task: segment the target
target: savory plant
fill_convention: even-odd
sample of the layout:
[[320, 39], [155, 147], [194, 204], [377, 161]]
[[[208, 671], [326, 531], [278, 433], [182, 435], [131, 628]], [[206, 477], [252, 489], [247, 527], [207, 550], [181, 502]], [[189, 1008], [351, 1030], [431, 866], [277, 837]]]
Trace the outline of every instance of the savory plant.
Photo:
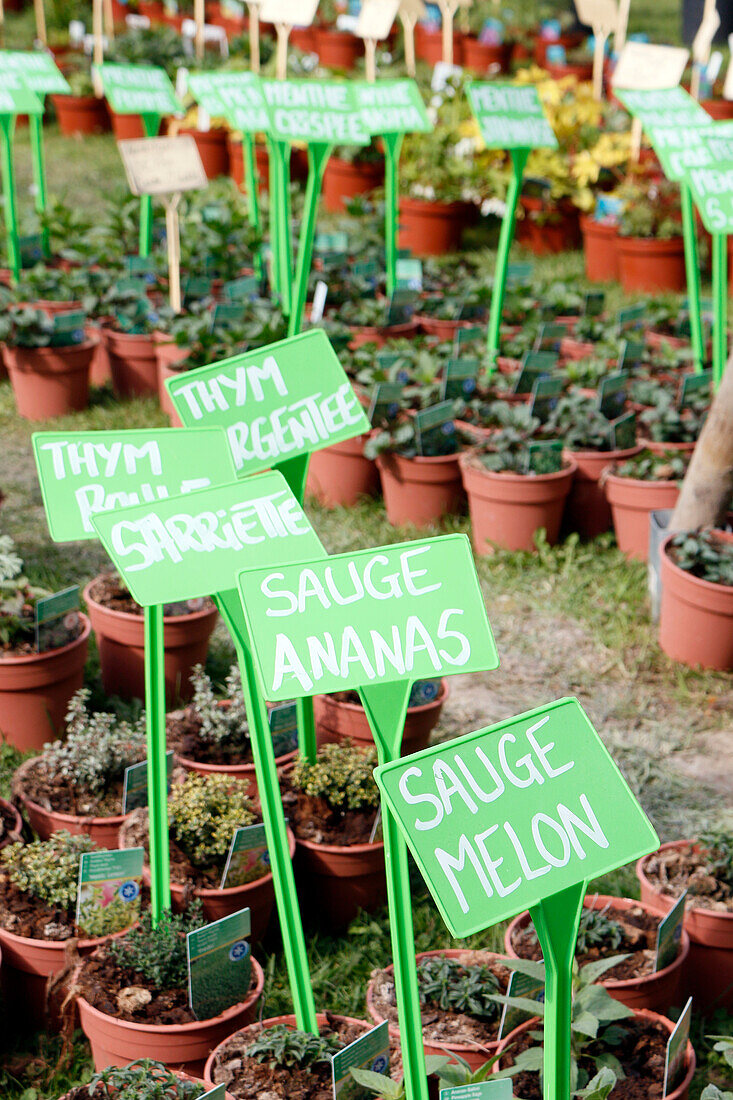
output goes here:
[[203, 775], [196, 772], [189, 772], [182, 783], [174, 784], [168, 802], [170, 832], [176, 842], [195, 866], [200, 867], [223, 864], [229, 849], [234, 831], [237, 827], [251, 825], [256, 819], [252, 802], [246, 793], [247, 785], [224, 774]]
[[23, 561], [17, 552], [14, 541], [8, 536], [0, 534], [0, 646], [11, 648], [24, 644], [35, 645], [35, 604], [38, 599], [49, 594], [45, 589], [31, 585], [23, 572]]
[[[0, 318], [0, 339], [10, 347], [37, 348], [50, 346], [58, 336], [54, 320], [43, 311], [38, 309], [14, 306], [9, 308]], [[84, 343], [85, 337], [83, 325], [78, 329], [64, 333], [63, 342], [66, 346]]]
[[680, 408], [669, 392], [662, 391], [657, 394], [651, 407], [644, 409], [640, 416], [640, 421], [651, 439], [658, 442], [679, 443], [696, 441], [703, 426], [709, 410], [709, 398], [698, 399], [684, 408]]
[[46, 905], [69, 911], [75, 906], [79, 876], [79, 863], [81, 854], [96, 850], [97, 846], [88, 835], [73, 835], [61, 829], [46, 840], [37, 840], [25, 845], [21, 842], [17, 842], [0, 851], [0, 859], [10, 882], [20, 890]]
[[297, 759], [291, 774], [291, 784], [294, 789], [312, 797], [324, 799], [330, 808], [344, 812], [374, 809], [379, 806], [379, 793], [372, 774], [377, 764], [376, 749], [361, 749], [348, 740], [327, 744], [318, 750], [314, 764], [301, 756]]
[[314, 1035], [310, 1033], [292, 1029], [283, 1024], [261, 1030], [260, 1034], [246, 1050], [246, 1056], [260, 1063], [276, 1066], [291, 1067], [307, 1067], [330, 1062], [331, 1057], [340, 1050], [342, 1045], [335, 1035], [329, 1034]]
[[150, 909], [142, 913], [139, 923], [122, 937], [111, 941], [104, 950], [119, 967], [131, 971], [160, 990], [172, 990], [185, 987], [188, 980], [186, 934], [206, 924], [201, 903], [197, 898], [188, 907], [185, 913], [175, 914], [168, 910], [163, 911], [157, 924], [153, 926]]
[[501, 1010], [493, 997], [502, 990], [499, 982], [489, 966], [485, 965], [464, 964], [455, 959], [444, 956], [436, 956], [422, 959], [417, 969], [420, 1003], [436, 1006], [445, 1011], [462, 1013], [490, 1021], [498, 1018]]
[[193, 667], [190, 681], [194, 689], [190, 709], [199, 725], [198, 735], [205, 743], [218, 746], [249, 748], [250, 736], [247, 714], [241, 683], [241, 672], [237, 664], [232, 665], [225, 681], [227, 706], [221, 706], [220, 701], [215, 694], [213, 683], [200, 664]]
[[733, 545], [720, 539], [711, 528], [703, 528], [697, 531], [681, 533], [674, 536], [670, 542], [669, 547], [673, 561], [680, 568], [705, 581], [728, 586], [733, 585]]
[[198, 1100], [206, 1091], [206, 1086], [191, 1080], [185, 1080], [161, 1063], [150, 1059], [139, 1059], [123, 1067], [109, 1067], [97, 1073], [92, 1077], [88, 1087], [88, 1095], [96, 1100], [167, 1100]]

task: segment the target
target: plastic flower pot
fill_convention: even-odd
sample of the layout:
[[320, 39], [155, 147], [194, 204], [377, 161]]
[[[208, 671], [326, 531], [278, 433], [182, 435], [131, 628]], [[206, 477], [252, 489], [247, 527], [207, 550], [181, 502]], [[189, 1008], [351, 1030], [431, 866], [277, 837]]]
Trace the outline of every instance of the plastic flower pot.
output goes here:
[[463, 504], [463, 490], [457, 454], [435, 457], [421, 457], [407, 458], [392, 452], [378, 455], [376, 462], [379, 470], [388, 521], [394, 526], [401, 526], [409, 523], [421, 528], [437, 522], [445, 515], [460, 512]]
[[[690, 939], [690, 953], [687, 971], [687, 992], [693, 995], [698, 1010], [707, 1014], [720, 1008], [733, 1009], [733, 912], [720, 912], [693, 906], [686, 909], [684, 927]], [[668, 912], [678, 899], [661, 893], [647, 875], [646, 870], [650, 855], [637, 861], [636, 872], [640, 883], [642, 902], [662, 912]], [[688, 847], [695, 842], [685, 840], [662, 844], [660, 852]]]
[[5, 361], [13, 390], [19, 415], [27, 420], [38, 421], [85, 409], [88, 403], [90, 369], [97, 341], [89, 339], [80, 344], [60, 347], [4, 347]]
[[252, 957], [251, 964], [256, 984], [243, 1003], [233, 1006], [212, 1019], [176, 1025], [144, 1024], [119, 1019], [101, 1012], [80, 996], [77, 1001], [82, 1028], [91, 1045], [95, 1069], [100, 1070], [110, 1065], [123, 1066], [136, 1059], [151, 1058], [201, 1078], [210, 1050], [219, 1044], [234, 1031], [248, 1024], [255, 1018], [257, 1005], [264, 987], [264, 974], [257, 960]]
[[109, 132], [111, 125], [106, 102], [93, 95], [83, 96], [61, 95], [52, 95], [51, 98], [62, 135], [71, 137]]
[[459, 329], [469, 327], [473, 327], [481, 322], [477, 320], [467, 321], [436, 318], [426, 314], [417, 314], [415, 318], [419, 323], [421, 329], [425, 334], [437, 337], [440, 342], [452, 340]]
[[652, 293], [663, 291], [683, 292], [686, 287], [686, 275], [684, 249], [684, 241], [682, 236], [664, 239], [626, 237], [619, 235], [617, 245], [620, 283], [625, 293], [639, 292]]
[[384, 165], [380, 163], [365, 163], [351, 162], [332, 156], [328, 161], [323, 177], [323, 202], [325, 210], [332, 213], [340, 213], [344, 211], [348, 200], [370, 192], [383, 185], [384, 179]]
[[[683, 930], [677, 957], [662, 970], [638, 978], [601, 980], [598, 984], [603, 985], [614, 999], [634, 1010], [648, 1009], [665, 1012], [673, 1005], [679, 1005], [687, 968], [690, 945], [688, 934]], [[641, 907], [657, 918], [663, 917], [663, 910], [658, 906], [623, 898], [592, 894], [585, 897], [584, 907], [600, 911], [610, 905], [618, 911]], [[513, 919], [505, 933], [505, 949], [511, 958], [521, 958], [513, 945], [515, 936], [526, 928], [530, 921], [530, 914], [526, 911]]]
[[577, 31], [569, 31], [558, 36], [552, 39], [546, 39], [538, 35], [535, 40], [533, 50], [534, 59], [538, 65], [546, 69], [548, 68], [547, 57], [547, 50], [549, 46], [559, 45], [564, 47], [566, 53], [576, 49], [581, 45], [584, 39], [584, 33]]
[[[364, 709], [360, 704], [343, 701], [331, 695], [317, 695], [313, 700], [318, 746], [349, 739], [357, 745], [369, 748], [374, 747], [374, 740]], [[428, 746], [431, 733], [439, 721], [442, 710], [449, 693], [447, 680], [442, 680], [439, 692], [435, 699], [429, 702], [408, 708], [403, 734], [401, 755], [406, 756]]]
[[106, 817], [95, 817], [70, 814], [45, 808], [34, 801], [25, 793], [24, 787], [25, 783], [37, 764], [36, 758], [22, 762], [15, 774], [13, 782], [13, 790], [21, 802], [30, 825], [42, 840], [48, 839], [52, 834], [61, 830], [65, 830], [74, 835], [86, 834], [101, 848], [116, 848], [119, 829], [127, 818], [122, 814]]
[[[710, 582], [697, 577], [675, 565], [669, 553], [671, 534], [663, 543], [660, 556], [662, 593], [659, 638], [660, 646], [669, 657], [691, 667], [700, 667], [728, 671], [733, 670], [733, 587]], [[733, 542], [733, 535], [716, 531], [716, 536], [722, 541]]]
[[408, 249], [416, 256], [441, 255], [459, 250], [463, 232], [469, 221], [469, 212], [470, 204], [463, 202], [444, 202], [403, 197], [399, 198], [399, 228], [398, 243], [401, 248]]
[[577, 531], [583, 539], [590, 539], [610, 529], [612, 522], [611, 510], [600, 481], [604, 471], [610, 465], [622, 462], [639, 453], [642, 448], [638, 446], [617, 451], [567, 451], [563, 454], [576, 462], [577, 468], [572, 486], [567, 500], [564, 520], [567, 531]]
[[345, 846], [318, 843], [296, 837], [296, 871], [301, 882], [301, 904], [311, 908], [325, 926], [332, 930], [343, 929], [362, 910], [370, 912], [382, 906], [386, 899], [386, 885], [383, 841]]
[[363, 51], [363, 42], [353, 34], [349, 32], [338, 31], [328, 27], [315, 27], [314, 31], [315, 51], [318, 54], [320, 65], [327, 68], [351, 71], [356, 65], [357, 60]]
[[154, 339], [150, 334], [131, 334], [117, 331], [111, 327], [105, 326], [100, 329], [108, 353], [113, 386], [116, 396], [124, 398], [154, 394], [158, 392], [157, 364]]
[[[432, 29], [419, 21], [415, 27], [415, 56], [433, 66], [443, 61], [443, 39], [442, 28]], [[464, 61], [463, 49], [464, 35], [461, 31], [453, 29], [453, 64], [461, 66]]]
[[[114, 610], [94, 601], [89, 592], [96, 581], [91, 581], [84, 589], [83, 596], [86, 602], [98, 645], [103, 685], [107, 695], [117, 695], [121, 698], [144, 698], [144, 615]], [[168, 706], [172, 706], [180, 700], [187, 700], [191, 694], [190, 676], [193, 665], [205, 663], [209, 639], [215, 626], [218, 613], [214, 607], [206, 607], [190, 614], [164, 617], [165, 649], [164, 653], [166, 700]]]
[[733, 118], [733, 101], [728, 100], [721, 97], [715, 97], [701, 100], [700, 104], [710, 116], [713, 120], [722, 121]]
[[611, 507], [614, 530], [619, 548], [628, 558], [644, 561], [648, 559], [650, 513], [657, 510], [674, 508], [679, 494], [677, 481], [648, 481], [627, 477], [621, 477], [610, 473], [605, 476], [605, 490], [607, 499]]
[[692, 454], [696, 446], [696, 441], [682, 442], [673, 443], [644, 439], [642, 442], [643, 447], [655, 454], [663, 454], [666, 452], [671, 452], [681, 454]]
[[411, 339], [419, 333], [419, 323], [415, 319], [400, 324], [380, 326], [350, 326], [352, 335], [349, 340], [349, 346], [353, 351], [368, 343], [372, 343], [380, 347], [384, 346], [389, 339]]
[[182, 423], [165, 385], [167, 379], [179, 376], [181, 372], [175, 369], [175, 364], [182, 362], [189, 355], [189, 349], [178, 345], [163, 334], [155, 333], [154, 338], [154, 347], [157, 372], [157, 388], [159, 401], [162, 411], [167, 414], [172, 426], [181, 427]]
[[379, 473], [374, 461], [364, 456], [363, 449], [368, 436], [362, 435], [313, 452], [310, 458], [307, 483], [307, 492], [326, 508], [353, 507], [362, 497], [374, 497], [379, 489]]
[[492, 543], [505, 549], [532, 551], [535, 547], [535, 537], [538, 530], [544, 527], [550, 546], [558, 540], [564, 507], [578, 465], [571, 459], [566, 459], [563, 469], [554, 473], [531, 475], [492, 472], [483, 467], [478, 459], [468, 452], [460, 456], [460, 468], [468, 500], [473, 545], [477, 554], [491, 553]]
[[115, 139], [118, 141], [122, 140], [137, 139], [146, 137], [142, 116], [139, 114], [118, 114], [108, 105], [109, 114]]
[[0, 806], [1, 816], [5, 819], [6, 825], [6, 830], [5, 835], [0, 841], [0, 850], [6, 847], [20, 839], [20, 834], [23, 827], [23, 821], [17, 808], [9, 802], [0, 798]]
[[526, 246], [537, 256], [550, 255], [579, 248], [582, 242], [580, 227], [580, 217], [578, 209], [570, 203], [549, 203], [541, 198], [534, 196], [521, 195], [519, 201], [525, 216], [516, 222], [515, 237], [517, 242]]
[[5, 740], [19, 751], [40, 750], [46, 742], [55, 738], [61, 733], [69, 701], [73, 694], [82, 687], [91, 623], [84, 614], [80, 614], [82, 630], [78, 638], [66, 646], [40, 653], [20, 656], [0, 655], [0, 727]]
[[581, 214], [580, 221], [584, 252], [586, 277], [590, 282], [609, 282], [618, 280], [619, 274], [618, 243], [618, 229], [615, 223], [610, 224], [599, 221], [588, 215]]
[[227, 140], [227, 130], [223, 128], [212, 128], [206, 131], [190, 128], [181, 128], [177, 134], [192, 136], [195, 142], [206, 174], [208, 179], [215, 179], [229, 174], [230, 167]]
[[578, 82], [586, 82], [592, 80], [593, 72], [593, 60], [587, 62], [569, 63], [555, 63], [547, 62], [545, 66], [546, 70], [554, 80], [563, 80], [569, 77], [575, 78]]
[[514, 43], [510, 40], [500, 43], [485, 43], [467, 34], [462, 40], [463, 63], [464, 67], [480, 75], [499, 72], [505, 73], [509, 71]]

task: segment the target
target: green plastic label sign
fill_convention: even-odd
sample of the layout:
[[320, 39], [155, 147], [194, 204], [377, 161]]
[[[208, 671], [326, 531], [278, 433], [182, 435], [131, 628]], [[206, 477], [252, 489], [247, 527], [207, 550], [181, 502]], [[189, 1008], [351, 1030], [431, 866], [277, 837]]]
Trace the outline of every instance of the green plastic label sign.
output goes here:
[[114, 111], [119, 114], [154, 114], [163, 115], [183, 112], [183, 105], [176, 95], [172, 83], [164, 70], [160, 67], [147, 65], [119, 64], [106, 62], [91, 68], [100, 75], [105, 95]]
[[96, 537], [91, 518], [97, 514], [143, 503], [150, 503], [218, 483], [232, 481], [236, 475], [225, 436], [220, 428], [174, 429], [33, 433], [32, 444], [50, 533], [53, 541], [62, 542]]
[[276, 701], [377, 683], [436, 678], [444, 675], [496, 668], [500, 664], [474, 567], [468, 539], [462, 534], [333, 556], [321, 561], [239, 573], [239, 589], [266, 699]]
[[270, 472], [249, 479], [121, 511], [96, 515], [93, 522], [103, 544], [136, 600], [143, 606], [186, 600], [234, 587], [234, 579], [245, 563], [257, 568], [273, 561], [299, 561], [304, 555], [320, 556], [324, 550], [297, 501], [280, 473]]
[[353, 85], [344, 81], [304, 80], [262, 80], [262, 89], [270, 120], [269, 132], [276, 139], [290, 142], [299, 141], [312, 143], [366, 145], [371, 137], [364, 125]]
[[251, 951], [247, 938], [251, 932], [250, 910], [247, 908], [186, 934], [187, 944], [189, 983], [189, 1002], [192, 1012], [198, 1020], [207, 1020], [219, 1015], [228, 1008], [245, 1000], [250, 986], [251, 970]]
[[39, 653], [62, 647], [76, 638], [79, 632], [79, 585], [74, 585], [47, 597], [39, 598], [35, 605], [35, 627], [36, 649]]
[[27, 85], [23, 77], [15, 72], [0, 70], [3, 74], [0, 83], [0, 115], [10, 115], [27, 114], [38, 115], [42, 114], [44, 109], [41, 101], [37, 96]]
[[353, 1067], [371, 1071], [385, 1076], [389, 1075], [390, 1042], [388, 1021], [384, 1021], [332, 1056], [332, 1070], [333, 1092], [335, 1100], [369, 1100], [374, 1095], [373, 1090], [364, 1088], [356, 1083], [350, 1072]]
[[[543, 979], [515, 971], [511, 973], [506, 992], [506, 996], [512, 998], [520, 998], [545, 1002], [545, 983]], [[531, 1013], [515, 1006], [504, 1004], [499, 1028], [498, 1039], [506, 1037], [511, 1031], [536, 1013]]]
[[557, 147], [557, 139], [545, 115], [537, 90], [535, 86], [520, 86], [500, 81], [482, 82], [474, 81], [466, 84], [466, 91], [471, 109], [479, 125], [483, 140], [487, 148], [494, 149]]
[[682, 1075], [691, 1022], [692, 999], [690, 996], [668, 1041], [666, 1052], [663, 1096], [667, 1096], [675, 1087]]
[[199, 1100], [225, 1100], [226, 1093], [224, 1084], [221, 1084], [208, 1091], [200, 1096]]
[[[147, 759], [138, 763], [128, 766], [125, 770], [123, 788], [122, 813], [126, 814], [137, 808], [148, 806], [148, 774]], [[168, 785], [168, 791], [170, 794], [172, 775], [174, 764], [174, 754], [171, 749], [166, 755], [166, 765]]]
[[658, 837], [577, 700], [563, 699], [490, 727], [377, 768], [374, 776], [409, 846], [452, 935], [461, 939], [538, 904], [541, 899], [611, 870], [658, 848]]
[[270, 863], [264, 824], [261, 823], [235, 829], [221, 881], [221, 889], [241, 886], [269, 873]]
[[189, 74], [188, 87], [195, 100], [212, 117], [223, 117], [235, 128], [248, 133], [269, 130], [269, 116], [264, 100], [260, 78], [254, 73], [246, 72]]
[[712, 118], [689, 93], [678, 85], [670, 88], [647, 90], [614, 89], [614, 94], [632, 115], [640, 120], [645, 129], [651, 126], [667, 127], [682, 126], [691, 128], [710, 127]]
[[69, 84], [57, 66], [52, 56], [44, 51], [25, 51], [3, 50], [0, 54], [0, 71], [2, 78], [1, 82], [4, 88], [7, 73], [17, 73], [28, 89], [40, 97], [49, 94], [68, 94], [70, 90]]
[[417, 84], [410, 79], [382, 80], [375, 83], [359, 82], [353, 85], [363, 125], [369, 134], [406, 133], [415, 132], [430, 132], [433, 128]]
[[325, 332], [319, 329], [181, 375], [168, 381], [166, 385], [183, 423], [190, 426], [201, 424], [219, 425], [225, 428], [237, 472], [241, 475], [256, 472], [283, 460], [314, 451], [367, 432], [371, 426]]
[[294, 751], [298, 746], [297, 709], [294, 702], [269, 708], [268, 720], [273, 743], [273, 750], [276, 758]]
[[687, 892], [686, 890], [665, 917], [660, 921], [657, 932], [655, 963], [654, 971], [659, 971], [674, 962], [680, 950]]
[[87, 938], [95, 938], [118, 932], [130, 927], [140, 916], [144, 851], [142, 847], [121, 850], [105, 850], [82, 853], [80, 859], [79, 886], [77, 896], [77, 925]]
[[473, 1084], [449, 1088], [440, 1090], [439, 1095], [440, 1100], [511, 1100], [513, 1094], [511, 1081], [509, 1078], [496, 1081], [484, 1081]]
[[704, 226], [711, 234], [727, 234], [733, 231], [733, 160], [707, 167], [689, 169], [685, 177], [690, 189]]

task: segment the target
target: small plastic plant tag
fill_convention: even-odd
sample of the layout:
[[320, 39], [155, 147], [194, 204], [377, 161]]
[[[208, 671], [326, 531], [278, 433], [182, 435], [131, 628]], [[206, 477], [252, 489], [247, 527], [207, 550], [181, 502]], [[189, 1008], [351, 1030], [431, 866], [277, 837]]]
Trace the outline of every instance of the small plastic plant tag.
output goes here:
[[546, 117], [536, 87], [532, 85], [517, 86], [503, 81], [480, 82], [475, 81], [466, 84], [466, 92], [471, 109], [479, 125], [483, 139], [488, 149], [510, 149], [557, 148], [557, 139]]
[[[525, 999], [543, 1002], [545, 998], [545, 982], [529, 975], [515, 971], [511, 973], [507, 987], [506, 996], [514, 998], [521, 997]], [[498, 1039], [502, 1039], [527, 1019], [531, 1018], [530, 1013], [518, 1007], [504, 1004], [498, 1034]]]
[[624, 451], [636, 446], [637, 434], [637, 421], [635, 412], [629, 412], [612, 421], [609, 428], [610, 449], [614, 451]]
[[393, 383], [378, 383], [373, 387], [369, 410], [369, 419], [371, 424], [375, 426], [394, 420], [400, 412], [402, 396], [404, 389], [404, 383], [397, 382]]
[[221, 881], [221, 889], [241, 886], [265, 875], [270, 872], [270, 862], [264, 824], [260, 823], [235, 829]]
[[199, 1100], [225, 1100], [226, 1093], [224, 1084], [220, 1084], [200, 1096]]
[[563, 389], [563, 379], [559, 377], [538, 377], [533, 386], [530, 407], [531, 415], [544, 424], [548, 419], [556, 406]]
[[390, 1041], [388, 1021], [384, 1021], [332, 1056], [332, 1076], [334, 1100], [372, 1100], [374, 1094], [372, 1090], [359, 1085], [350, 1073], [351, 1068], [368, 1070], [384, 1076], [389, 1076]]
[[605, 302], [605, 291], [592, 291], [586, 293], [584, 297], [584, 307], [583, 312], [585, 316], [592, 317], [598, 317], [602, 314]]
[[443, 453], [443, 447], [438, 445], [442, 442], [442, 437], [451, 436], [455, 433], [455, 427], [453, 422], [454, 408], [454, 401], [443, 401], [438, 404], [415, 414], [413, 420], [417, 453], [423, 456], [433, 454], [437, 445], [439, 453]]
[[704, 227], [712, 234], [730, 234], [733, 230], [733, 191], [730, 184], [733, 179], [733, 160], [709, 166], [689, 169], [684, 177], [690, 188]]
[[440, 1100], [512, 1100], [512, 1082], [509, 1078], [495, 1081], [485, 1081], [467, 1085], [441, 1089], [439, 1093]]
[[211, 322], [211, 332], [217, 328], [222, 329], [230, 329], [236, 325], [244, 321], [245, 310], [242, 302], [223, 302], [216, 305], [213, 312]]
[[130, 927], [140, 916], [144, 852], [142, 847], [118, 850], [105, 850], [81, 853], [76, 917], [77, 925], [86, 938], [96, 938], [119, 932]]
[[230, 302], [235, 302], [247, 300], [253, 300], [257, 298], [259, 294], [259, 279], [255, 276], [245, 276], [239, 279], [233, 280], [225, 284], [223, 288], [223, 293], [226, 300]]
[[541, 378], [546, 378], [550, 376], [556, 367], [558, 358], [557, 353], [552, 351], [529, 351], [523, 358], [521, 368], [513, 392], [517, 394], [530, 394], [537, 380]]
[[623, 308], [618, 311], [617, 316], [617, 321], [618, 325], [623, 331], [632, 328], [639, 328], [642, 324], [646, 315], [647, 307], [643, 302], [636, 305]]
[[[129, 766], [125, 769], [122, 806], [122, 813], [126, 814], [137, 808], [148, 806], [148, 770], [147, 761], [145, 760]], [[174, 764], [174, 754], [172, 750], [166, 752], [166, 763], [168, 782], [168, 792], [170, 793], [172, 775]]]
[[454, 339], [454, 350], [456, 357], [460, 357], [460, 350], [467, 344], [485, 340], [485, 331], [481, 326], [475, 325], [457, 328]]
[[618, 360], [618, 365], [619, 371], [623, 370], [626, 371], [637, 368], [643, 360], [646, 349], [645, 343], [641, 341], [636, 341], [624, 340], [621, 344], [621, 348]]
[[684, 1008], [668, 1041], [666, 1051], [664, 1084], [662, 1096], [666, 1096], [675, 1088], [683, 1074], [685, 1056], [690, 1032], [692, 1005], [692, 996], [686, 1003]]
[[251, 969], [251, 949], [248, 940], [251, 931], [250, 910], [246, 908], [187, 934], [188, 975], [189, 981], [189, 1005], [197, 1020], [208, 1020], [219, 1015], [227, 1009], [245, 1000], [250, 987]]
[[542, 475], [559, 472], [562, 468], [562, 453], [563, 445], [561, 440], [550, 440], [531, 443], [527, 446], [527, 474]]
[[480, 360], [473, 358], [459, 358], [449, 360], [444, 369], [441, 387], [441, 396], [443, 400], [454, 401], [458, 399], [466, 401], [471, 400], [477, 388], [477, 379], [480, 366]]
[[673, 962], [679, 953], [681, 943], [687, 891], [685, 891], [672, 908], [658, 925], [654, 971], [662, 970]]
[[387, 327], [404, 324], [410, 321], [415, 311], [417, 303], [417, 293], [415, 289], [403, 285], [395, 290], [390, 299], [387, 312], [386, 323]]
[[567, 336], [567, 326], [556, 322], [545, 322], [540, 326], [535, 343], [534, 350], [538, 352], [547, 351], [559, 353], [561, 341]]
[[598, 409], [608, 420], [612, 420], [621, 415], [624, 409], [627, 397], [628, 377], [627, 372], [618, 372], [602, 379], [598, 389]]
[[21, 268], [28, 268], [42, 260], [43, 256], [42, 238], [40, 234], [31, 234], [19, 236], [18, 243], [20, 254]]
[[53, 332], [51, 338], [51, 346], [59, 347], [80, 344], [84, 341], [84, 330], [87, 319], [86, 314], [82, 311], [64, 311], [53, 315]]
[[679, 402], [680, 409], [683, 409], [692, 404], [695, 399], [701, 396], [710, 396], [712, 391], [712, 369], [708, 369], [698, 373], [686, 375], [683, 379]]
[[60, 648], [75, 640], [79, 633], [79, 585], [73, 585], [51, 596], [39, 598], [35, 605], [35, 632], [36, 650], [40, 653]]
[[161, 115], [176, 114], [183, 111], [183, 105], [176, 95], [172, 84], [163, 67], [149, 65], [104, 63], [92, 67], [93, 74], [98, 75], [101, 80], [105, 96], [109, 101], [113, 111], [118, 114], [156, 114]]
[[418, 259], [398, 259], [396, 262], [396, 269], [397, 289], [405, 288], [412, 291], [421, 291], [423, 286], [423, 273], [422, 262]]

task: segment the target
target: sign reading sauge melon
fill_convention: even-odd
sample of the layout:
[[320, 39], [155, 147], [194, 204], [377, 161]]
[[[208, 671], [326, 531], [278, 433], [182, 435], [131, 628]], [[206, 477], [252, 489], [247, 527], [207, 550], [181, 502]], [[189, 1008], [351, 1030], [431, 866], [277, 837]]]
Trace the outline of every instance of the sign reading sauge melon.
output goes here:
[[166, 383], [173, 402], [184, 424], [191, 426], [213, 424], [225, 427], [237, 471], [241, 474], [253, 473], [281, 461], [320, 449], [371, 430], [369, 422], [327, 337], [322, 330], [315, 330], [212, 365], [184, 373]]
[[353, 86], [345, 81], [303, 80], [262, 80], [262, 89], [270, 120], [269, 131], [274, 138], [288, 142], [299, 141], [314, 143], [363, 145], [369, 143], [370, 136], [363, 124]]
[[490, 148], [502, 149], [547, 147], [556, 148], [557, 140], [545, 114], [535, 86], [520, 86], [498, 81], [476, 82], [466, 84], [466, 91], [471, 108], [478, 122], [485, 145]]
[[242, 72], [220, 73], [191, 73], [188, 78], [188, 86], [197, 103], [212, 117], [223, 117], [235, 128], [247, 133], [266, 131], [269, 127], [269, 117], [263, 97], [260, 78], [253, 72]]
[[461, 534], [329, 557], [325, 560], [239, 573], [239, 589], [266, 699], [276, 701], [377, 683], [434, 678], [438, 676], [497, 668], [499, 661], [474, 568], [468, 540]]
[[577, 700], [565, 699], [378, 768], [374, 775], [453, 936], [465, 937], [538, 904], [542, 899], [611, 870], [657, 848], [657, 836]]
[[370, 134], [406, 133], [415, 132], [430, 132], [433, 128], [417, 84], [409, 79], [385, 80], [373, 83], [357, 83], [353, 85], [364, 126]]
[[93, 70], [99, 74], [105, 94], [115, 112], [119, 114], [168, 114], [182, 112], [184, 107], [175, 94], [171, 81], [163, 69], [156, 66], [108, 63], [93, 66]]

